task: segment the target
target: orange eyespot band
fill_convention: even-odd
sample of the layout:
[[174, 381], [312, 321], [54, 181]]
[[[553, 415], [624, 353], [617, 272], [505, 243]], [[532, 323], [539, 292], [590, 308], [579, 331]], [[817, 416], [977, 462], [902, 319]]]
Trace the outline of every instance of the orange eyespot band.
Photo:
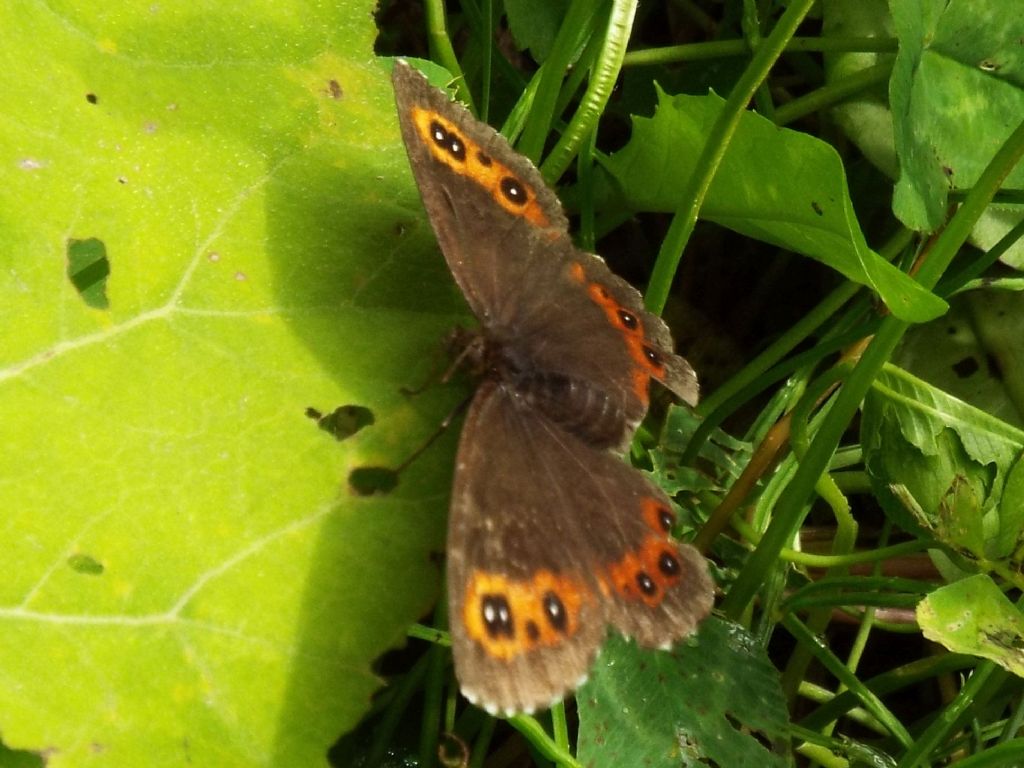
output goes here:
[[581, 580], [557, 574], [549, 570], [540, 570], [529, 580], [513, 580], [502, 575], [477, 570], [473, 572], [465, 592], [462, 620], [470, 638], [482, 646], [490, 657], [506, 661], [540, 647], [551, 647], [563, 643], [579, 630], [581, 607], [593, 601], [593, 593]]
[[585, 284], [591, 298], [605, 313], [609, 321], [624, 337], [631, 358], [635, 364], [632, 372], [632, 388], [639, 400], [645, 405], [649, 402], [649, 385], [651, 377], [663, 380], [666, 370], [660, 354], [645, 343], [645, 334], [642, 319], [635, 313], [622, 306], [605, 286], [597, 282], [588, 282], [583, 266], [576, 261], [569, 266], [571, 276], [575, 281]]
[[433, 157], [456, 173], [474, 182], [489, 193], [493, 200], [510, 215], [524, 218], [536, 227], [545, 229], [551, 226], [551, 221], [538, 202], [534, 189], [507, 166], [483, 150], [479, 144], [466, 136], [454, 123], [437, 112], [418, 107], [412, 107], [412, 120], [423, 143]]

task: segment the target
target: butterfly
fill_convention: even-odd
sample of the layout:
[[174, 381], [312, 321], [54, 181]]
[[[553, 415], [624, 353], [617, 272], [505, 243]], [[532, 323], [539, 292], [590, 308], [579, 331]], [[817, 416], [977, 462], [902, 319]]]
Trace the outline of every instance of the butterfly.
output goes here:
[[455, 671], [464, 697], [494, 714], [529, 713], [559, 701], [584, 682], [610, 626], [644, 646], [665, 648], [691, 632], [713, 607], [713, 585], [706, 562], [695, 548], [672, 540], [675, 516], [668, 496], [621, 457], [648, 408], [650, 381], [656, 380], [692, 406], [698, 401], [697, 376], [688, 362], [674, 353], [668, 326], [644, 308], [639, 292], [609, 270], [601, 258], [574, 247], [559, 200], [529, 160], [515, 152], [505, 139], [399, 59], [392, 70], [401, 133], [423, 204], [449, 268], [480, 325], [466, 348], [479, 380], [462, 428], [452, 488], [447, 546], [448, 602]]

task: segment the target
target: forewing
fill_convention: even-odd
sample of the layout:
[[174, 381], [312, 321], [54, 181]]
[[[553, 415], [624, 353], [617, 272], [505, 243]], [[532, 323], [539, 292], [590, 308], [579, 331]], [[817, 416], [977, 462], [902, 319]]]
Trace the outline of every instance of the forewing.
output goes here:
[[529, 160], [515, 152], [501, 135], [435, 88], [419, 73], [400, 60], [395, 62], [392, 76], [402, 134], [423, 203], [449, 267], [481, 322], [487, 324], [506, 289], [524, 280], [528, 266], [516, 255], [529, 251], [529, 243], [539, 239], [549, 243], [568, 238], [567, 221], [558, 200]]
[[567, 373], [605, 391], [623, 403], [630, 435], [647, 411], [650, 380], [655, 378], [686, 402], [695, 406], [699, 397], [696, 373], [687, 361], [675, 353], [671, 333], [661, 318], [645, 310], [640, 292], [611, 271], [600, 257], [581, 251], [568, 243], [554, 248], [537, 242], [522, 256], [530, 277], [508, 311], [513, 342], [537, 369]]
[[[669, 328], [660, 317], [646, 310], [641, 294], [630, 284], [613, 273], [599, 256], [578, 252], [578, 260], [583, 274], [578, 277], [573, 269], [570, 274], [585, 284], [590, 298], [603, 310], [606, 319], [626, 341], [631, 360], [633, 375], [639, 377], [636, 382], [646, 384], [645, 376], [656, 379], [692, 407], [697, 404], [699, 392], [696, 373], [688, 361], [675, 353], [674, 344]], [[625, 321], [623, 313], [635, 319], [635, 323]]]

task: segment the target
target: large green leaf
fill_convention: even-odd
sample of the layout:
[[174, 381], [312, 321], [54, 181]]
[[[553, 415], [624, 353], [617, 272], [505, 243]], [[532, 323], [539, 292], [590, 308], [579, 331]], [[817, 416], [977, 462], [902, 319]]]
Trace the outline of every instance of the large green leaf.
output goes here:
[[1024, 620], [1018, 607], [1013, 604], [994, 581], [986, 575], [978, 574], [945, 586], [932, 592], [918, 604], [916, 614], [924, 636], [954, 652], [974, 655], [991, 660], [1020, 677], [1024, 677], [1024, 658], [1021, 653], [1021, 646], [1024, 642]]
[[[894, 136], [901, 170], [894, 197], [894, 211], [908, 227], [934, 232], [946, 218], [947, 194], [950, 188], [970, 188], [1001, 145], [1019, 124], [1024, 110], [1024, 53], [1019, 42], [1024, 38], [1024, 19], [1018, 5], [997, 0], [919, 0], [891, 3], [894, 26], [901, 45], [890, 85], [890, 99], [894, 116]], [[1009, 187], [1024, 184], [1024, 168], [1018, 167], [1005, 182]], [[1008, 214], [1010, 222], [1019, 220], [1019, 210]]]
[[[441, 546], [449, 444], [424, 454], [388, 497], [355, 498], [346, 487], [347, 472], [358, 464], [395, 464], [432, 431], [454, 393], [434, 392], [409, 400], [398, 388], [421, 382], [438, 361], [431, 351], [462, 306], [428, 234], [397, 131], [386, 65], [373, 58], [372, 3], [349, 0], [318, 6], [276, 0], [236, 9], [147, 2], [128, 5], [6, 3], [0, 11], [4, 119], [0, 124], [2, 254], [0, 378], [4, 579], [0, 581], [0, 733], [8, 747], [46, 752], [48, 766], [323, 765], [327, 746], [360, 717], [379, 682], [370, 667], [378, 653], [403, 641], [404, 628], [436, 597], [437, 572], [428, 555]], [[303, 413], [310, 405], [326, 413], [349, 403], [369, 408], [376, 422], [340, 443]], [[110, 272], [101, 288], [108, 307], [79, 292], [76, 247], [89, 240], [100, 244]]]
[[[946, 303], [868, 248], [853, 209], [841, 160], [833, 147], [811, 136], [777, 126], [754, 113], [745, 113], [711, 186], [699, 215], [740, 233], [798, 252], [824, 263], [851, 280], [874, 288], [897, 316], [915, 322], [931, 319], [945, 311]], [[658, 89], [659, 106], [653, 118], [634, 117], [633, 135], [625, 148], [606, 160], [606, 167], [617, 182], [628, 206], [634, 209], [671, 212], [677, 209], [700, 152], [724, 103], [718, 96], [669, 96]]]

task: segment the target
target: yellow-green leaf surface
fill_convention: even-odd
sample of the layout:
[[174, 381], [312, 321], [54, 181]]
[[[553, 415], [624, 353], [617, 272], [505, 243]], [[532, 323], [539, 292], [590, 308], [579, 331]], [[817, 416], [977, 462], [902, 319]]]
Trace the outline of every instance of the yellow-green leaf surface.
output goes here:
[[[244, 7], [148, 1], [133, 3], [7, 3], [0, 8], [3, 116], [0, 122], [0, 260], [0, 407], [3, 576], [0, 593], [0, 738], [10, 748], [45, 752], [48, 766], [324, 765], [326, 748], [361, 716], [379, 682], [370, 667], [377, 654], [404, 641], [404, 629], [436, 597], [437, 573], [429, 554], [440, 547], [452, 435], [417, 461], [388, 496], [356, 498], [348, 489], [346, 475], [359, 464], [394, 465], [434, 429], [454, 392], [403, 397], [399, 387], [420, 384], [437, 364], [434, 346], [462, 307], [431, 240], [400, 143], [386, 63], [373, 57], [373, 2], [254, 2]], [[331, 413], [348, 404], [368, 409], [373, 421], [340, 441], [305, 412]], [[69, 277], [69, 250], [89, 240], [104, 282], [89, 296]]]
[[1024, 639], [1024, 618], [1019, 610], [987, 575], [977, 574], [935, 590], [919, 603], [916, 614], [924, 636], [954, 652], [970, 654], [991, 660], [1018, 676], [1024, 676], [1024, 655], [1020, 649]]

